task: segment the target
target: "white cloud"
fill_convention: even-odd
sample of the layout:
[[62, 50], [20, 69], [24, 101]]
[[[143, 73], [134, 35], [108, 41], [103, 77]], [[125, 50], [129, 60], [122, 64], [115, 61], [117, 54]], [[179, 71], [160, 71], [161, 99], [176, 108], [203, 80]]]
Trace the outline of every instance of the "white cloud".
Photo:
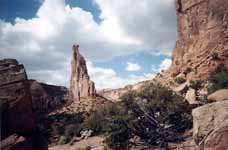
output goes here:
[[[69, 67], [71, 66], [66, 66], [71, 58], [71, 46], [77, 42], [80, 44], [83, 56], [92, 61], [104, 61], [117, 56], [129, 55], [138, 51], [146, 50], [152, 53], [159, 50], [163, 53], [169, 54], [174, 44], [176, 34], [175, 27], [175, 17], [174, 0], [125, 0], [127, 1], [117, 0], [110, 1], [102, 0], [94, 0], [97, 5], [101, 10], [101, 17], [102, 21], [99, 25], [94, 21], [91, 13], [77, 7], [72, 8], [65, 4], [64, 0], [45, 0], [42, 4], [34, 18], [29, 19], [17, 18], [14, 25], [0, 20], [0, 58], [17, 58], [21, 63], [25, 64], [29, 77], [45, 82], [68, 86], [70, 74]], [[113, 78], [117, 75], [109, 70], [111, 72], [104, 72], [110, 76], [109, 82]], [[124, 81], [118, 79], [117, 85], [121, 85]], [[99, 87], [106, 86], [102, 83]]]
[[172, 60], [169, 58], [167, 58], [163, 60], [159, 66], [152, 65], [152, 72], [156, 72], [157, 73], [163, 71], [161, 70], [166, 70], [171, 66]]
[[[159, 50], [163, 53], [171, 54], [169, 53], [173, 48], [175, 43], [176, 37], [176, 30], [175, 1], [173, 0], [114, 0], [110, 1], [104, 0], [94, 0], [101, 10], [101, 19], [105, 20], [101, 23], [101, 27], [106, 25], [118, 27], [118, 29], [122, 31], [132, 39], [131, 41], [137, 41], [137, 44], [140, 44], [143, 48], [148, 49], [153, 52], [155, 50]], [[112, 29], [108, 31], [112, 32]]]
[[135, 72], [133, 71], [138, 71], [142, 68], [141, 67], [138, 63], [127, 62], [126, 71]]
[[130, 77], [125, 78], [121, 78], [113, 69], [107, 68], [96, 67], [92, 62], [88, 61], [87, 64], [89, 74], [92, 80], [96, 83], [96, 87], [98, 90], [105, 89], [113, 89], [123, 87], [126, 85], [138, 83], [138, 82], [151, 79], [154, 77], [154, 74], [144, 74], [140, 76], [139, 76], [132, 74], [128, 76]]
[[163, 60], [159, 67], [160, 67], [159, 70], [166, 70], [171, 66], [172, 60], [168, 58], [167, 58]]

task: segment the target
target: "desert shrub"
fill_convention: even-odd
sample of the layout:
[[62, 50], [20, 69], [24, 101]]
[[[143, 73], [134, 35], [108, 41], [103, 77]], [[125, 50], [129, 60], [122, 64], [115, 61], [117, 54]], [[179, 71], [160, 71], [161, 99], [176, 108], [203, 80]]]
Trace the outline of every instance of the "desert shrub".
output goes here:
[[132, 91], [122, 96], [122, 101], [119, 105], [118, 112], [111, 115], [106, 120], [107, 125], [106, 130], [106, 139], [105, 141], [109, 148], [113, 150], [126, 150], [129, 145], [129, 139], [134, 136], [138, 136], [149, 147], [157, 146], [161, 148], [167, 148], [168, 142], [172, 142], [177, 141], [181, 139], [181, 133], [192, 126], [192, 119], [190, 113], [191, 112], [188, 103], [183, 100], [183, 98], [177, 95], [170, 90], [164, 87], [157, 85], [152, 84], [147, 86], [140, 92], [136, 92]]
[[157, 146], [165, 148], [167, 147], [168, 142], [174, 141], [178, 140], [180, 133], [186, 129], [191, 127], [191, 120], [190, 109], [188, 103], [184, 102], [183, 98], [173, 93], [173, 91], [159, 85], [155, 85], [151, 84], [151, 85], [146, 87], [140, 92], [136, 94], [131, 95], [127, 95], [123, 100], [125, 104], [126, 110], [130, 111], [131, 116], [127, 123], [129, 128], [147, 144], [153, 146]]
[[107, 129], [108, 125], [108, 122], [110, 119], [111, 121], [113, 116], [118, 116], [119, 114], [119, 109], [117, 105], [112, 103], [110, 103], [101, 107], [94, 112], [87, 118], [85, 119], [84, 124], [85, 128], [92, 130], [94, 134], [99, 135], [97, 134], [105, 133]]
[[214, 60], [218, 60], [219, 58], [219, 54], [217, 52], [213, 52], [211, 55], [212, 59]]
[[61, 136], [59, 140], [59, 144], [61, 145], [66, 144], [70, 141], [67, 137], [63, 136]]
[[179, 84], [181, 84], [185, 82], [187, 80], [183, 77], [177, 77], [176, 79], [175, 77], [175, 82]]
[[64, 134], [65, 137], [68, 137], [66, 138], [70, 140], [75, 136], [80, 136], [80, 132], [82, 129], [80, 124], [73, 124], [66, 126]]
[[227, 58], [228, 58], [228, 52], [223, 55]]
[[85, 150], [91, 150], [93, 148], [91, 146], [87, 146], [86, 145]]
[[187, 74], [193, 71], [194, 70], [190, 67], [187, 67], [184, 72], [184, 74]]
[[130, 137], [130, 133], [128, 129], [124, 120], [120, 118], [116, 118], [112, 120], [109, 123], [107, 130], [107, 135], [105, 141], [108, 147], [112, 149], [113, 150], [127, 150], [128, 148], [129, 141]]
[[221, 65], [218, 65], [214, 71], [210, 73], [209, 77], [209, 81], [211, 84], [208, 88], [209, 93], [211, 93], [219, 89], [221, 89], [228, 88], [228, 67], [223, 64], [219, 64]]
[[193, 89], [197, 89], [196, 90], [201, 88], [202, 82], [201, 80], [191, 80], [190, 83], [189, 87]]

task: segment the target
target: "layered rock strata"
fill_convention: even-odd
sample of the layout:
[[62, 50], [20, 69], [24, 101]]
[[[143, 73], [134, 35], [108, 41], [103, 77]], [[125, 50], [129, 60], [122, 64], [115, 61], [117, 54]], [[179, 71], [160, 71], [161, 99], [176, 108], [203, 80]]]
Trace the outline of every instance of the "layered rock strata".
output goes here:
[[27, 76], [23, 65], [19, 64], [16, 60], [12, 59], [5, 59], [0, 61], [0, 99], [2, 115], [1, 116], [1, 142], [4, 147], [0, 147], [4, 150], [18, 150], [22, 149], [31, 150], [47, 150], [47, 145], [45, 141], [39, 134], [36, 128], [36, 124], [35, 115], [32, 109], [32, 99], [29, 86], [29, 81], [27, 80]]

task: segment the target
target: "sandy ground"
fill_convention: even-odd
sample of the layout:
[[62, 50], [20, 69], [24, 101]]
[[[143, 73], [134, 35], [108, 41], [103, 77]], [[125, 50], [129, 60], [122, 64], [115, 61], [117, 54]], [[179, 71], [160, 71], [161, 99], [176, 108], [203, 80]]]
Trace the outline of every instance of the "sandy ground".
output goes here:
[[78, 142], [75, 142], [74, 145], [64, 144], [66, 145], [60, 145], [52, 147], [49, 147], [49, 150], [70, 150], [85, 149], [85, 147], [90, 146], [92, 147], [92, 150], [101, 150], [105, 149], [103, 147], [102, 141], [103, 143], [103, 138], [98, 136], [93, 136], [95, 137], [91, 137], [87, 139], [82, 140]]

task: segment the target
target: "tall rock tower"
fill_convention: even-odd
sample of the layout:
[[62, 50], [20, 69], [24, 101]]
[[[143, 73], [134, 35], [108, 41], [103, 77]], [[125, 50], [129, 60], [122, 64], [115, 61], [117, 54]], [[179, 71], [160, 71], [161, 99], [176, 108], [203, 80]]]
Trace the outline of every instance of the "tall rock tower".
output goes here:
[[88, 73], [85, 59], [83, 57], [79, 52], [79, 45], [73, 45], [73, 56], [71, 64], [71, 74], [70, 89], [72, 96], [72, 97], [74, 101], [80, 101], [80, 98], [85, 97], [91, 96], [95, 96], [96, 94], [95, 85], [93, 81], [91, 81], [89, 76]]

